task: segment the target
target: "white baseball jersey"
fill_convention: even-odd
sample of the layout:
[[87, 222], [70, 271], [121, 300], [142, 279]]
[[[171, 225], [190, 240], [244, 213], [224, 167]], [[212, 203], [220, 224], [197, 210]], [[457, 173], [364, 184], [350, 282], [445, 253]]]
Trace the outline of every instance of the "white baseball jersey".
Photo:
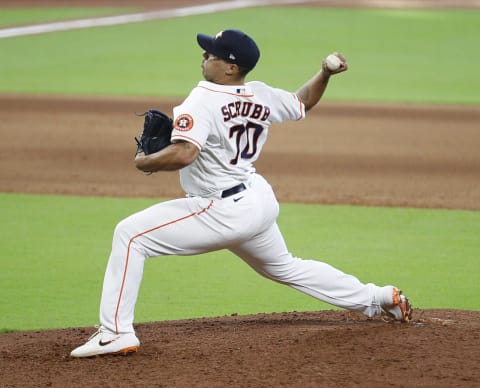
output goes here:
[[305, 108], [296, 95], [287, 91], [270, 87], [264, 83], [255, 81], [239, 86], [221, 85], [201, 80], [182, 104], [174, 108], [174, 129], [172, 133], [172, 142], [184, 140], [192, 143], [202, 151], [194, 162], [180, 171], [180, 181], [185, 192], [192, 196], [206, 196], [229, 188], [242, 182], [246, 182], [255, 171], [253, 164], [257, 159], [267, 138], [269, 126], [273, 123], [303, 119], [305, 115]]

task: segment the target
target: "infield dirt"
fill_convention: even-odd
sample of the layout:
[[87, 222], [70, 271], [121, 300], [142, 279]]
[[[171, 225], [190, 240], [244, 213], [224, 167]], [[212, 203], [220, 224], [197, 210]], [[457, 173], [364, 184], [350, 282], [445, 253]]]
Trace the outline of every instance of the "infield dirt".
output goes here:
[[[408, 324], [388, 323], [379, 318], [371, 319], [347, 311], [290, 312], [136, 324], [136, 331], [142, 343], [139, 353], [128, 357], [103, 357], [79, 360], [69, 358], [69, 352], [88, 338], [94, 328], [80, 328], [0, 334], [0, 386], [13, 387], [157, 386], [164, 387], [480, 387], [480, 311], [415, 309], [413, 322]], [[324, 103], [315, 108], [303, 122], [274, 126], [257, 168], [273, 185], [280, 201], [333, 204], [423, 207], [480, 210], [480, 107], [472, 107], [353, 104]], [[176, 172], [146, 176], [136, 171], [132, 162], [135, 147], [133, 139], [140, 129], [141, 121], [134, 113], [153, 107], [169, 112], [179, 102], [153, 99], [47, 97], [0, 95], [1, 149], [0, 191], [42, 194], [164, 197], [183, 196]], [[96, 310], [98, 301], [92, 301], [92, 308]]]

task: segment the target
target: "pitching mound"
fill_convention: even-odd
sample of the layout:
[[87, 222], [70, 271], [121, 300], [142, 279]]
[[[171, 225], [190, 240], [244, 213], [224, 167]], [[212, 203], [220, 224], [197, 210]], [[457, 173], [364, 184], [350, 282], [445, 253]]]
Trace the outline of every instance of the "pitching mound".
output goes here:
[[414, 321], [408, 324], [388, 323], [379, 318], [367, 319], [356, 313], [337, 311], [326, 311], [311, 313], [291, 313], [215, 318], [138, 324], [136, 328], [141, 344], [139, 352], [130, 356], [109, 356], [86, 359], [71, 359], [68, 352], [88, 338], [94, 329], [84, 328], [5, 334], [1, 334], [0, 372], [2, 376], [2, 386], [109, 387], [117, 386], [196, 387], [385, 387], [471, 387], [480, 385], [478, 362], [480, 358], [480, 312], [469, 312], [454, 310], [416, 310]]

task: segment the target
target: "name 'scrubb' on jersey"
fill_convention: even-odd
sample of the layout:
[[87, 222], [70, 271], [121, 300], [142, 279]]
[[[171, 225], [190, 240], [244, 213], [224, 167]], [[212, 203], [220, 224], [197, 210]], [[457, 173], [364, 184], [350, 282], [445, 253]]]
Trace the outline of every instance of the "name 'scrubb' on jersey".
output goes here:
[[246, 101], [235, 101], [227, 104], [221, 107], [221, 111], [225, 122], [237, 117], [246, 117], [263, 121], [267, 120], [270, 114], [270, 107]]

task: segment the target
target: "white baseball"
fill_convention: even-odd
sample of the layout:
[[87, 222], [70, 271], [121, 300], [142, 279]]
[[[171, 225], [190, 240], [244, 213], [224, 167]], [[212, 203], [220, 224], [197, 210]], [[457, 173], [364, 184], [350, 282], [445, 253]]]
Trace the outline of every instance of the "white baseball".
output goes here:
[[326, 61], [327, 68], [332, 71], [333, 71], [337, 70], [340, 66], [341, 65], [341, 61], [336, 55], [332, 54], [331, 54], [327, 56]]

